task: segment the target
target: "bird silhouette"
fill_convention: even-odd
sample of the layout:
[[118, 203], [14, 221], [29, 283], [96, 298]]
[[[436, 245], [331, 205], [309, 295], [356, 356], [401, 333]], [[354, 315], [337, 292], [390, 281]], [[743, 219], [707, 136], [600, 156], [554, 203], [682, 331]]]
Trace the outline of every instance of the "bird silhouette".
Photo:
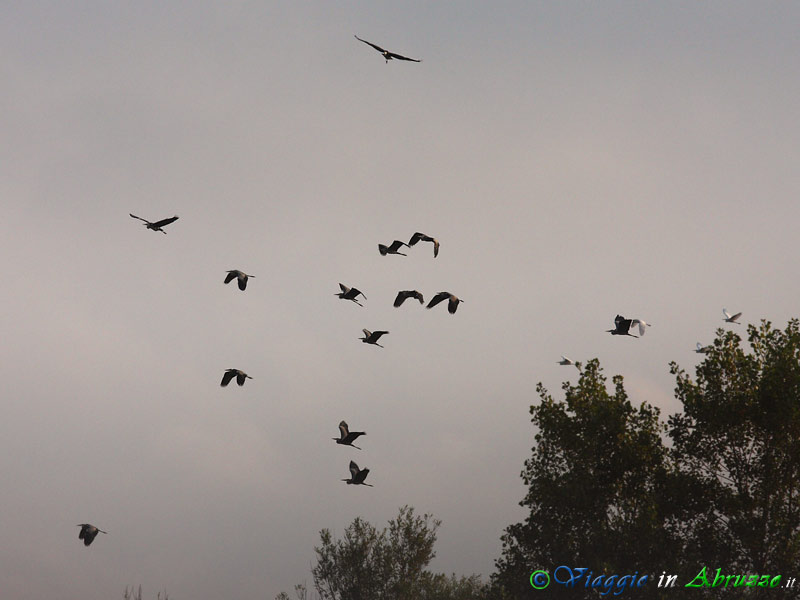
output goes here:
[[702, 346], [698, 341], [697, 343], [695, 352], [699, 354], [707, 354], [712, 348], [712, 346]]
[[450, 314], [455, 314], [460, 302], [465, 302], [449, 292], [443, 291], [438, 293], [431, 299], [426, 308], [430, 309], [446, 299], [448, 300], [448, 310]]
[[609, 332], [613, 335], [625, 335], [633, 337], [639, 337], [630, 333], [630, 328], [639, 321], [632, 319], [626, 319], [620, 315], [615, 316], [615, 329], [606, 331]]
[[407, 298], [413, 298], [417, 300], [423, 305], [424, 301], [422, 294], [416, 290], [407, 290], [405, 291], [399, 291], [393, 305], [396, 307], [400, 307]]
[[378, 244], [379, 251], [381, 255], [385, 256], [388, 254], [396, 254], [404, 256], [408, 256], [405, 254], [398, 251], [403, 246], [409, 247], [407, 246], [409, 245], [399, 240], [394, 240], [391, 245], [387, 247], [387, 246], [382, 244]]
[[366, 435], [366, 432], [350, 432], [347, 424], [344, 420], [339, 423], [340, 437], [338, 438], [332, 438], [337, 444], [344, 445], [348, 445], [360, 450], [360, 448], [351, 443], [356, 440], [359, 436]]
[[387, 331], [377, 331], [371, 332], [367, 329], [363, 329], [364, 337], [357, 339], [361, 339], [363, 343], [372, 344], [383, 348], [383, 346], [378, 343], [378, 341], [382, 335], [390, 333]]
[[437, 257], [438, 255], [440, 245], [439, 241], [432, 237], [422, 233], [417, 232], [412, 235], [409, 241], [409, 246], [413, 246], [420, 241], [433, 242], [434, 257]]
[[248, 278], [255, 278], [255, 275], [249, 275], [237, 269], [238, 270], [231, 270], [227, 271], [228, 274], [223, 282], [228, 285], [233, 279], [237, 279], [238, 286], [240, 290], [244, 291], [246, 289]]
[[724, 320], [725, 322], [739, 324], [741, 324], [737, 321], [742, 314], [742, 312], [736, 313], [735, 315], [731, 315], [724, 307], [723, 309], [723, 313], [725, 317]]
[[248, 375], [244, 372], [238, 369], [226, 369], [226, 370], [221, 381], [221, 387], [226, 387], [231, 381], [235, 376], [238, 385], [243, 386], [247, 378], [254, 379]]
[[180, 218], [176, 215], [172, 217], [160, 220], [156, 222], [151, 222], [146, 220], [131, 213], [128, 214], [133, 218], [143, 221], [147, 229], [155, 231], [159, 231], [165, 234], [168, 233], [161, 228], [172, 223]]
[[102, 533], [106, 534], [107, 532], [99, 529], [91, 524], [81, 524], [77, 525], [82, 528], [79, 533], [79, 539], [84, 541], [84, 546], [89, 546], [94, 540], [98, 533]]
[[386, 50], [377, 45], [365, 40], [360, 38], [357, 35], [353, 35], [356, 39], [372, 47], [376, 50], [382, 54], [385, 59], [387, 64], [389, 60], [395, 59], [407, 61], [418, 62], [423, 62], [420, 60], [411, 58], [400, 55]]
[[354, 461], [350, 461], [349, 468], [351, 475], [351, 479], [341, 479], [349, 484], [358, 485], [365, 485], [370, 487], [374, 487], [370, 484], [363, 483], [369, 473], [369, 469], [359, 469], [358, 465]]
[[339, 283], [340, 288], [342, 292], [334, 294], [340, 298], [346, 300], [350, 300], [359, 305], [360, 306], [364, 306], [357, 300], [357, 296], [360, 295], [366, 299], [366, 296], [359, 289], [353, 288], [348, 287], [341, 283]]

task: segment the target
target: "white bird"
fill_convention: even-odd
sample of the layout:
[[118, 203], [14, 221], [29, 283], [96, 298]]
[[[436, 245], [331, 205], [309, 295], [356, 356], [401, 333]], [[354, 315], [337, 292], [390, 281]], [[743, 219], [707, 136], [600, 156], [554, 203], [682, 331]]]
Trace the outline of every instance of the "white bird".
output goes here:
[[351, 443], [356, 440], [360, 436], [367, 434], [364, 432], [350, 432], [347, 423], [343, 420], [339, 423], [340, 438], [332, 438], [337, 444], [344, 445], [348, 445], [360, 450], [360, 448]]
[[238, 286], [240, 290], [244, 291], [246, 289], [248, 278], [255, 278], [255, 276], [247, 274], [237, 269], [238, 270], [231, 270], [227, 271], [228, 274], [223, 282], [226, 284], [230, 283], [233, 279], [237, 279]]
[[572, 365], [577, 367], [575, 368], [579, 368], [577, 364], [574, 361], [563, 355], [562, 354], [560, 362], [559, 360], [557, 364], [564, 365]]
[[741, 324], [736, 321], [742, 314], [742, 312], [736, 313], [735, 315], [731, 315], [724, 307], [723, 309], [723, 313], [725, 317], [724, 320], [725, 322], [739, 324]]
[[106, 534], [107, 532], [100, 530], [96, 527], [90, 524], [80, 524], [77, 526], [81, 527], [79, 534], [79, 539], [84, 541], [85, 546], [89, 546], [94, 540], [98, 533], [102, 533]]
[[464, 301], [449, 292], [443, 291], [435, 295], [428, 304], [426, 308], [430, 309], [446, 299], [448, 300], [448, 310], [450, 314], [455, 314], [458, 304]]
[[422, 241], [433, 242], [434, 257], [437, 257], [438, 255], [440, 245], [439, 241], [432, 237], [422, 233], [417, 232], [412, 235], [409, 241], [409, 246], [414, 246], [417, 242]]
[[367, 329], [363, 329], [364, 337], [357, 339], [361, 339], [363, 343], [372, 344], [383, 348], [383, 346], [378, 343], [378, 341], [382, 335], [390, 333], [387, 331], [377, 331], [371, 332]]
[[172, 223], [180, 218], [176, 215], [172, 217], [163, 219], [156, 222], [150, 222], [129, 212], [129, 215], [133, 218], [143, 221], [147, 229], [155, 231], [159, 231], [165, 234], [168, 233], [161, 228]]
[[370, 484], [363, 483], [369, 472], [369, 469], [359, 469], [358, 465], [354, 461], [350, 461], [349, 468], [351, 475], [351, 479], [341, 479], [349, 484], [360, 485], [365, 485], [370, 487], [374, 487]]
[[399, 240], [394, 240], [391, 245], [387, 247], [386, 245], [382, 244], [378, 244], [379, 251], [382, 256], [386, 256], [388, 254], [395, 254], [404, 256], [408, 256], [405, 254], [398, 251], [403, 246], [409, 247], [407, 246], [409, 245]]
[[221, 381], [221, 387], [226, 387], [231, 381], [235, 377], [239, 386], [243, 386], [247, 378], [254, 379], [242, 371], [238, 369], [226, 369], [226, 370]]
[[364, 306], [357, 300], [358, 295], [363, 296], [366, 300], [366, 296], [359, 289], [353, 288], [348, 287], [341, 283], [339, 283], [340, 288], [342, 292], [334, 294], [341, 299], [350, 300], [354, 302], [360, 306]]
[[651, 324], [644, 321], [645, 320], [637, 319], [633, 319], [632, 321], [632, 325], [638, 325], [638, 328], [640, 336], [644, 336], [646, 329], [644, 328], [651, 326]]
[[699, 342], [696, 344], [696, 348], [695, 352], [701, 354], [705, 354], [709, 352], [712, 348], [712, 346], [702, 346]]

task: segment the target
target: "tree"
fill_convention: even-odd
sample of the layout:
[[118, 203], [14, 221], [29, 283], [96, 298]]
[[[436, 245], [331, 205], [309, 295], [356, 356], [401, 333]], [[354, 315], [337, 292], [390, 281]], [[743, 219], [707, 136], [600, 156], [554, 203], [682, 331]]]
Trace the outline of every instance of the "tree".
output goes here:
[[[388, 528], [378, 531], [374, 526], [358, 517], [345, 530], [343, 539], [335, 540], [328, 529], [320, 531], [321, 546], [314, 548], [318, 559], [312, 570], [315, 589], [322, 600], [478, 600], [484, 588], [477, 576], [467, 578], [431, 573], [425, 569], [435, 555], [433, 548], [436, 540], [436, 532], [441, 522], [427, 514], [416, 516], [412, 507], [403, 506], [394, 520], [390, 520]], [[289, 597], [285, 593], [277, 598], [285, 600]]]
[[[525, 522], [509, 526], [502, 538], [502, 556], [496, 563], [497, 571], [492, 577], [492, 590], [494, 598], [529, 598], [532, 591], [530, 577], [535, 570], [546, 570], [551, 574], [560, 565], [589, 568], [596, 574], [633, 574], [634, 568], [641, 574], [652, 573], [666, 565], [676, 544], [662, 527], [664, 520], [658, 499], [668, 478], [667, 455], [661, 436], [666, 427], [659, 421], [659, 410], [646, 403], [634, 407], [628, 399], [621, 376], [613, 377], [614, 391], [609, 393], [598, 360], [592, 359], [581, 369], [577, 386], [564, 382], [565, 401], [555, 401], [541, 383], [536, 387], [542, 402], [530, 407], [531, 420], [538, 429], [532, 457], [526, 460], [521, 476], [529, 491], [520, 505], [531, 509]], [[568, 589], [550, 585], [550, 595], [563, 591], [574, 598], [595, 597], [598, 592], [581, 588]], [[646, 587], [636, 592], [641, 596]]]
[[725, 566], [735, 572], [793, 574], [800, 561], [800, 332], [796, 318], [781, 332], [762, 320], [760, 327], [748, 326], [749, 353], [742, 346], [742, 339], [732, 331], [719, 330], [712, 350], [697, 368], [695, 382], [673, 362], [670, 369], [677, 379], [676, 395], [683, 404], [683, 413], [670, 417], [670, 435], [674, 443], [673, 458], [680, 475], [683, 492], [675, 497], [681, 509], [674, 525], [682, 528], [684, 545], [682, 555], [695, 563]]

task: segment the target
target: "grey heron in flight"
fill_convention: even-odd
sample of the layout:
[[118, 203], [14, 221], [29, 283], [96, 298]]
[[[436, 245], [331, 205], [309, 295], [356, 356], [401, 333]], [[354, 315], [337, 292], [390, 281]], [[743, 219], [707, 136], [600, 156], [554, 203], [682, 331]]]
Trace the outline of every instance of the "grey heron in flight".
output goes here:
[[458, 304], [464, 301], [449, 292], [443, 291], [438, 293], [431, 299], [426, 308], [430, 309], [446, 299], [448, 300], [448, 312], [451, 314], [455, 314]]
[[731, 315], [724, 307], [723, 309], [723, 313], [725, 317], [724, 320], [725, 322], [739, 324], [741, 324], [737, 321], [742, 314], [742, 312], [736, 313], [735, 315]]
[[404, 256], [408, 256], [406, 254], [399, 252], [400, 248], [404, 246], [408, 247], [408, 245], [403, 242], [399, 240], [394, 240], [391, 245], [387, 247], [386, 245], [382, 244], [378, 244], [379, 251], [382, 256], [386, 256], [388, 254], [396, 254]]
[[339, 423], [340, 438], [332, 438], [338, 444], [351, 446], [360, 450], [361, 448], [354, 445], [353, 443], [359, 436], [366, 435], [366, 432], [350, 432], [347, 423], [343, 420]]
[[370, 484], [363, 483], [369, 473], [369, 469], [359, 469], [358, 465], [354, 461], [350, 461], [349, 468], [351, 475], [351, 479], [341, 479], [349, 484], [358, 485], [365, 485], [370, 487], [374, 487]]
[[434, 257], [437, 257], [438, 255], [440, 245], [439, 241], [432, 237], [422, 233], [418, 232], [415, 232], [409, 241], [409, 246], [413, 246], [420, 241], [432, 242], [433, 244]]
[[390, 333], [387, 331], [377, 331], [371, 332], [367, 329], [363, 329], [364, 337], [357, 339], [361, 339], [363, 343], [372, 344], [384, 348], [378, 341], [382, 335]]
[[161, 228], [172, 223], [180, 218], [176, 215], [172, 217], [163, 219], [156, 222], [151, 222], [146, 220], [131, 213], [128, 214], [133, 218], [143, 221], [147, 229], [155, 231], [159, 231], [165, 234], [168, 233]]
[[422, 294], [416, 290], [407, 290], [405, 291], [399, 291], [395, 300], [393, 304], [395, 308], [396, 307], [400, 307], [407, 298], [413, 298], [417, 300], [423, 305], [424, 301]]
[[353, 36], [357, 39], [370, 46], [382, 54], [382, 56], [385, 58], [387, 65], [389, 60], [395, 59], [400, 60], [416, 62], [423, 62], [420, 60], [411, 58], [400, 55], [386, 50], [377, 45], [365, 40], [360, 38], [356, 35]]
[[89, 546], [94, 540], [98, 533], [102, 533], [106, 534], [107, 532], [99, 529], [93, 525], [86, 523], [88, 524], [81, 524], [77, 525], [82, 528], [79, 533], [79, 539], [84, 541], [84, 546]]
[[338, 284], [342, 292], [334, 294], [340, 298], [346, 300], [350, 300], [359, 305], [360, 306], [364, 306], [356, 299], [359, 295], [363, 296], [366, 300], [366, 296], [359, 289], [353, 288], [348, 287], [341, 283]]
[[697, 343], [695, 352], [699, 354], [707, 354], [712, 348], [712, 346], [702, 346], [698, 341]]
[[221, 387], [226, 387], [231, 381], [235, 376], [238, 385], [243, 386], [247, 378], [254, 379], [248, 375], [244, 372], [238, 369], [226, 369], [226, 370], [221, 381]]
[[237, 269], [238, 270], [231, 270], [227, 271], [227, 275], [224, 281], [225, 284], [229, 284], [233, 279], [237, 279], [237, 283], [240, 290], [244, 291], [246, 288], [248, 279], [256, 277], [253, 275], [249, 275]]

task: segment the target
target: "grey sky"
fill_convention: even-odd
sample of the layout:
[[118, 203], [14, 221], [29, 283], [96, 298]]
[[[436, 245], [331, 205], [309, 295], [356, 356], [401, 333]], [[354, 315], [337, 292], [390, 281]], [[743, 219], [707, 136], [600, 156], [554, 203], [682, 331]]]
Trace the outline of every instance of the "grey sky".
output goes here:
[[[383, 526], [404, 503], [443, 519], [433, 569], [490, 574], [504, 527], [523, 518], [520, 471], [534, 441], [528, 413], [539, 380], [561, 398], [560, 383], [578, 372], [556, 364], [562, 353], [581, 361], [598, 356], [607, 375], [623, 374], [632, 399], [676, 411], [669, 360], [691, 369], [696, 341], [709, 343], [722, 323], [721, 307], [781, 325], [798, 313], [797, 231], [800, 215], [797, 5], [745, 3], [534, 2], [11, 3], [0, 18], [0, 253], [5, 281], [0, 351], [4, 414], [0, 426], [0, 473], [4, 482], [0, 529], [0, 586], [4, 598], [115, 598], [128, 583], [182, 598], [270, 598], [309, 577], [320, 528], [340, 534], [356, 515]], [[390, 304], [398, 290], [417, 288], [427, 297], [446, 289], [466, 300], [456, 313]], [[376, 245], [410, 237], [417, 230], [436, 236], [443, 246], [435, 261], [429, 243], [412, 248], [408, 257], [380, 257]], [[606, 334], [617, 312], [654, 323], [643, 340], [622, 339]], [[333, 444], [340, 419], [367, 433], [360, 452]], [[350, 459], [370, 469], [371, 489], [343, 485]], [[352, 34], [423, 62], [389, 64]], [[128, 212], [153, 220], [180, 214], [166, 236], [146, 230]], [[110, 532], [84, 549], [74, 525], [88, 521]], [[365, 308], [334, 298], [340, 281], [366, 292]], [[244, 386], [218, 387], [223, 370], [240, 367], [255, 378]], [[245, 293], [222, 283], [227, 269], [255, 274]], [[362, 328], [390, 330], [382, 350], [359, 343]]]

